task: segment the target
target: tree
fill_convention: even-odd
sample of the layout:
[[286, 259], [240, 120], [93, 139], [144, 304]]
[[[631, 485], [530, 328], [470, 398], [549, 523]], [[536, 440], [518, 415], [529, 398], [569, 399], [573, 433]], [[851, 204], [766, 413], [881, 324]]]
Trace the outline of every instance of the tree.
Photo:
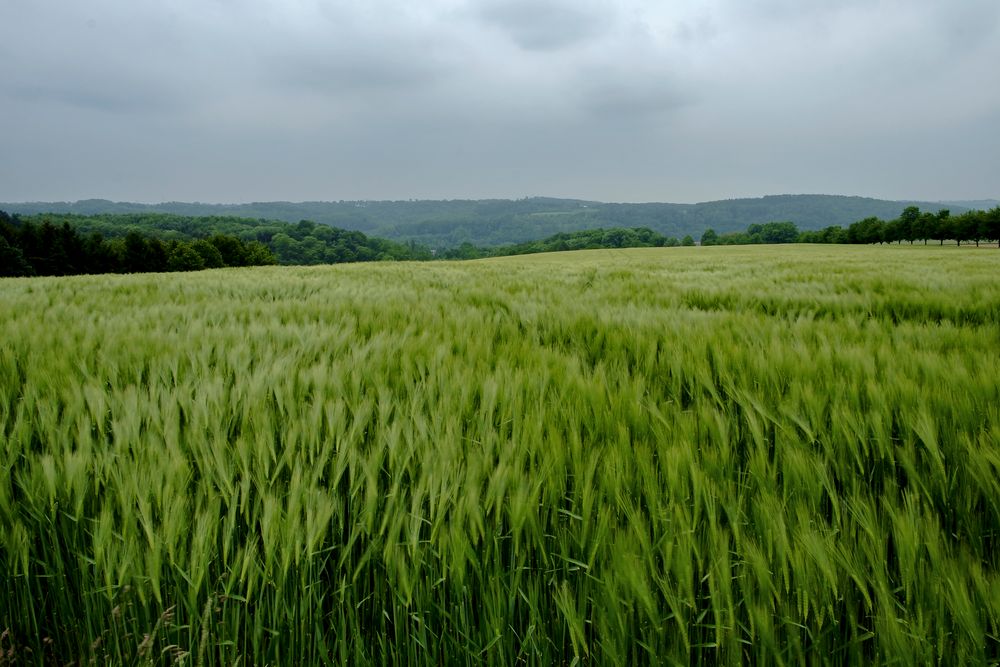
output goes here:
[[762, 225], [759, 234], [762, 243], [772, 244], [793, 243], [797, 241], [799, 235], [799, 231], [797, 227], [793, 222], [787, 221], [781, 221], [779, 222], [770, 222]]
[[87, 237], [84, 242], [85, 265], [83, 271], [91, 274], [121, 271], [120, 259], [109, 244], [105, 240], [100, 233], [94, 232]]
[[65, 220], [58, 231], [58, 244], [61, 248], [64, 260], [63, 275], [70, 275], [83, 273], [86, 265], [85, 249], [83, 240], [76, 231]]
[[920, 218], [920, 211], [918, 207], [914, 206], [910, 206], [905, 208], [898, 219], [899, 226], [898, 235], [898, 241], [907, 240], [912, 245], [919, 231], [918, 226], [918, 221]]
[[845, 230], [838, 225], [832, 225], [824, 228], [820, 233], [820, 242], [832, 244], [845, 243], [847, 242], [847, 234]]
[[301, 256], [304, 264], [320, 264], [326, 262], [325, 255], [327, 248], [325, 243], [315, 236], [307, 235], [300, 240]]
[[936, 230], [940, 219], [945, 219], [950, 215], [950, 211], [943, 209], [936, 215], [929, 212], [922, 212], [919, 217], [914, 223], [914, 233], [913, 235], [915, 239], [922, 239], [925, 245], [927, 245], [928, 240], [935, 237]]
[[207, 239], [219, 252], [225, 266], [235, 267], [246, 266], [247, 262], [247, 252], [244, 243], [234, 236], [219, 234], [215, 234]]
[[58, 227], [46, 220], [40, 227], [38, 231], [38, 244], [35, 252], [31, 260], [37, 274], [45, 276], [59, 276], [68, 274], [68, 259], [62, 243], [62, 236]]
[[903, 227], [903, 223], [899, 218], [885, 221], [882, 228], [882, 240], [890, 244], [893, 242], [901, 243], [906, 235]]
[[681, 246], [695, 246], [695, 241], [691, 235], [685, 235], [681, 241]]
[[719, 236], [715, 230], [711, 228], [707, 228], [704, 232], [701, 238], [701, 246], [709, 246], [718, 244], [719, 240]]
[[193, 271], [205, 268], [205, 262], [201, 255], [193, 248], [191, 244], [183, 242], [177, 242], [170, 251], [167, 265], [168, 271]]
[[300, 239], [311, 234], [316, 227], [316, 223], [308, 220], [301, 220], [295, 227], [295, 236]]
[[144, 272], [147, 271], [147, 263], [148, 247], [145, 238], [138, 232], [133, 230], [127, 233], [124, 240], [124, 244], [122, 262], [122, 267], [125, 272], [132, 273]]
[[0, 277], [6, 277], [29, 276], [34, 275], [34, 271], [32, 267], [25, 259], [20, 249], [11, 245], [3, 235], [0, 235]]
[[598, 243], [603, 243], [604, 247], [617, 248], [627, 247], [628, 243], [627, 239], [628, 235], [627, 230], [620, 228], [615, 228], [604, 233], [602, 238]]
[[975, 242], [977, 247], [979, 247], [980, 242], [986, 240], [991, 240], [988, 234], [987, 223], [988, 215], [987, 211], [979, 210], [974, 211], [970, 211], [972, 218], [969, 223], [970, 229], [969, 238]]
[[258, 241], [250, 241], [246, 246], [246, 266], [255, 266], [272, 265], [277, 264], [277, 260], [271, 250], [265, 245]]
[[849, 225], [847, 233], [848, 243], [865, 244], [883, 243], [885, 239], [885, 223], [876, 217], [869, 217]]
[[211, 243], [203, 238], [190, 243], [190, 247], [202, 258], [205, 268], [220, 268], [225, 266], [222, 256], [218, 249]]
[[745, 232], [728, 232], [719, 236], [719, 245], [745, 245], [759, 242], [752, 238]]
[[145, 271], [150, 272], [162, 272], [167, 270], [167, 265], [169, 249], [160, 239], [153, 237], [146, 240], [147, 247], [146, 266]]
[[956, 240], [959, 244], [963, 241], [975, 241], [977, 248], [982, 237], [982, 227], [981, 218], [984, 212], [980, 211], [967, 211], [954, 219], [955, 223], [953, 227], [955, 234]]
[[948, 238], [950, 233], [950, 211], [945, 209], [939, 211], [931, 226], [930, 237], [934, 240], [939, 240], [939, 245], [943, 245], [944, 240]]
[[983, 229], [982, 236], [984, 239], [995, 240], [998, 242], [998, 247], [1000, 247], [1000, 205], [984, 213], [982, 223]]
[[284, 264], [290, 264], [301, 263], [301, 250], [299, 242], [283, 232], [274, 234], [271, 240], [271, 246], [280, 262]]

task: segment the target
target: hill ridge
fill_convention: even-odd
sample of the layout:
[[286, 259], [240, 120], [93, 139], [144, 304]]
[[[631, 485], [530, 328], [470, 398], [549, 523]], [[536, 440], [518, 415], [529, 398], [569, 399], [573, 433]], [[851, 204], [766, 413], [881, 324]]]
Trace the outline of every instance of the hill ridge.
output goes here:
[[550, 197], [527, 197], [520, 199], [486, 199], [279, 201], [239, 203], [166, 202], [151, 204], [95, 199], [60, 202], [0, 203], [0, 210], [18, 214], [69, 213], [85, 215], [123, 213], [166, 213], [189, 216], [233, 216], [295, 223], [304, 220], [399, 241], [412, 241], [434, 247], [454, 247], [466, 242], [486, 246], [533, 241], [559, 233], [609, 227], [645, 227], [669, 237], [699, 236], [709, 227], [720, 233], [741, 231], [751, 224], [790, 220], [803, 230], [817, 230], [830, 225], [846, 226], [871, 215], [885, 219], [897, 217], [904, 207], [914, 205], [933, 212], [947, 207], [957, 214], [969, 209], [955, 203], [909, 200], [886, 200], [849, 195], [780, 194], [689, 203], [652, 202], [626, 203]]

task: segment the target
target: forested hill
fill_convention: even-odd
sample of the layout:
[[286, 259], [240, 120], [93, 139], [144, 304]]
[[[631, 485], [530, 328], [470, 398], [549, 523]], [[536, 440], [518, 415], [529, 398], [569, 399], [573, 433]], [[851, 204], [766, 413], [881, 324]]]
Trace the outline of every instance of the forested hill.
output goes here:
[[893, 218], [906, 206], [915, 205], [928, 212], [950, 207], [953, 214], [967, 210], [961, 206], [924, 202], [905, 202], [830, 195], [779, 195], [760, 198], [724, 200], [694, 204], [649, 203], [621, 204], [566, 199], [534, 198], [515, 200], [464, 200], [289, 202], [265, 202], [245, 204], [209, 204], [173, 202], [154, 205], [93, 200], [49, 203], [0, 203], [0, 209], [19, 214], [68, 213], [81, 215], [166, 213], [184, 216], [223, 216], [296, 222], [306, 220], [398, 241], [412, 241], [434, 248], [453, 248], [465, 243], [486, 246], [533, 241], [559, 233], [602, 228], [646, 228], [668, 237], [699, 236], [710, 227], [720, 234], [745, 230], [749, 225], [778, 221], [793, 221], [800, 230], [817, 230], [833, 225], [845, 226], [866, 217]]
[[15, 214], [11, 219], [0, 208], [0, 223], [7, 219], [12, 226], [30, 225], [52, 234], [64, 227], [87, 238], [120, 239], [135, 234], [168, 243], [193, 242], [215, 235], [224, 235], [246, 243], [258, 243], [266, 247], [280, 264], [316, 264], [386, 260], [410, 260], [429, 259], [433, 256], [430, 249], [413, 243], [400, 243], [370, 236], [358, 231], [341, 229], [308, 221], [291, 224], [283, 221], [240, 218], [229, 216], [209, 216], [197, 217], [158, 213], [80, 215], [53, 213], [29, 215]]

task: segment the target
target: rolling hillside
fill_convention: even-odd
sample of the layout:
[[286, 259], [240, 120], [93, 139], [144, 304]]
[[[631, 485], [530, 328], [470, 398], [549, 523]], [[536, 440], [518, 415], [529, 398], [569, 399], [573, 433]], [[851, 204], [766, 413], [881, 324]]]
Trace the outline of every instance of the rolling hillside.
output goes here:
[[[830, 195], [780, 195], [749, 199], [736, 199], [690, 204], [654, 203], [605, 203], [571, 199], [531, 198], [516, 200], [362, 201], [317, 202], [263, 202], [243, 204], [208, 204], [173, 202], [158, 204], [121, 203], [95, 199], [75, 202], [0, 203], [0, 210], [21, 214], [70, 213], [85, 215], [112, 213], [168, 213], [187, 216], [231, 216], [292, 222], [306, 220], [398, 241], [411, 241], [437, 248], [454, 247], [466, 242], [482, 246], [531, 241], [564, 232], [613, 227], [646, 227], [661, 234], [679, 238], [688, 235], [698, 238], [709, 227], [721, 234], [772, 221], [792, 221], [802, 230], [817, 230], [830, 225], [846, 226], [869, 215], [885, 219], [897, 217], [904, 207], [915, 204], [923, 210], [937, 211], [945, 205], [929, 202], [894, 201]], [[953, 214], [967, 209], [952, 204]]]

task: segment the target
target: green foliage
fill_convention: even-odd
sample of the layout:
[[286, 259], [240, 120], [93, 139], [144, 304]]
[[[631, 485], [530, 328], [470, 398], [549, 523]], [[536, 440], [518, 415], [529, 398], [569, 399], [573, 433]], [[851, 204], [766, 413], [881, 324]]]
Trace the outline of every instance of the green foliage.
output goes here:
[[[47, 213], [94, 215], [127, 214], [149, 227], [149, 221], [163, 214], [214, 221], [221, 226], [241, 217], [260, 221], [262, 228], [273, 228], [276, 221], [295, 224], [305, 219], [319, 224], [316, 229], [330, 226], [439, 249], [454, 249], [465, 243], [481, 247], [526, 243], [559, 233], [602, 228], [648, 228], [668, 237], [699, 236], [709, 227], [720, 233], [737, 232], [753, 224], [764, 224], [776, 220], [792, 220], [803, 230], [817, 230], [830, 225], [846, 226], [852, 222], [872, 215], [886, 220], [899, 211], [900, 202], [854, 197], [818, 195], [781, 195], [758, 198], [726, 200], [693, 204], [648, 203], [634, 204], [608, 203], [538, 197], [512, 200], [278, 202], [226, 205], [171, 203], [151, 205], [89, 200], [74, 203], [0, 204], [1, 208], [27, 215]], [[907, 202], [927, 210], [938, 210], [944, 206], [925, 202]], [[288, 235], [300, 241], [311, 232], [305, 229]], [[220, 227], [220, 232], [238, 236], [238, 229]], [[956, 204], [949, 207], [957, 214], [967, 209]]]
[[26, 261], [20, 248], [11, 245], [3, 235], [0, 235], [0, 277], [8, 277], [29, 276], [34, 275], [34, 271], [30, 264]]
[[0, 646], [11, 664], [681, 664], [993, 664], [1000, 660], [1000, 409], [996, 341], [1000, 312], [995, 253], [942, 253], [936, 248], [774, 247], [615, 250], [456, 262], [265, 268], [179, 274], [18, 279], [0, 282]]
[[276, 258], [270, 249], [265, 245], [257, 240], [244, 243], [245, 257], [243, 266], [259, 266], [274, 265], [278, 263]]
[[220, 251], [214, 244], [204, 239], [200, 239], [190, 243], [190, 247], [201, 257], [205, 268], [220, 268], [225, 265]]
[[246, 244], [242, 242], [237, 238], [220, 234], [214, 234], [206, 240], [211, 244], [219, 254], [222, 264], [226, 266], [248, 266], [249, 252]]
[[[108, 238], [127, 237], [132, 233], [153, 237], [167, 243], [178, 241], [192, 242], [205, 241], [214, 246], [225, 266], [260, 265], [264, 263], [299, 264], [314, 264], [384, 260], [429, 259], [433, 256], [429, 250], [414, 243], [405, 244], [369, 237], [360, 232], [333, 228], [303, 220], [294, 225], [274, 220], [260, 220], [229, 217], [189, 217], [157, 213], [142, 214], [107, 214], [88, 216], [69, 214], [44, 214], [22, 218], [29, 223], [59, 225], [68, 225], [82, 234], [97, 233]], [[201, 254], [207, 267], [219, 266], [220, 257], [205, 245], [194, 247]], [[256, 258], [251, 263], [249, 246], [253, 242], [269, 248], [275, 257], [267, 257], [259, 246], [253, 252]], [[130, 265], [140, 265], [142, 258], [125, 261]], [[248, 264], [233, 263], [227, 259], [238, 261], [245, 257]]]
[[848, 242], [847, 232], [839, 226], [832, 225], [817, 231], [804, 231], [800, 233], [798, 240], [801, 243], [822, 243], [827, 244], [844, 243]]
[[910, 206], [906, 208], [898, 218], [884, 222], [875, 218], [869, 218], [853, 224], [847, 229], [846, 238], [849, 243], [895, 243], [922, 241], [926, 244], [928, 240], [937, 240], [942, 246], [946, 240], [954, 240], [958, 246], [965, 242], [973, 242], [978, 246], [982, 240], [1000, 241], [1000, 229], [996, 223], [989, 223], [1000, 215], [1000, 206], [990, 211], [969, 210], [953, 217], [948, 209], [940, 210], [936, 215], [927, 212], [921, 213], [918, 208]]
[[[266, 247], [255, 241], [246, 243], [237, 238], [218, 234], [207, 240], [201, 239], [189, 242], [175, 240], [165, 241], [142, 233], [134, 228], [127, 228], [123, 237], [107, 240], [96, 230], [85, 237], [65, 219], [58, 226], [46, 216], [40, 223], [9, 216], [0, 210], [0, 276], [53, 275], [57, 276], [114, 272], [135, 273], [201, 269], [210, 268], [266, 265], [275, 263], [274, 257]], [[196, 261], [190, 253], [197, 255]]]
[[591, 249], [677, 246], [679, 242], [675, 239], [663, 236], [647, 228], [627, 229], [622, 228], [606, 229], [602, 228], [568, 233], [560, 233], [539, 241], [489, 248], [478, 248], [469, 243], [463, 243], [457, 248], [440, 252], [438, 256], [448, 259], [470, 259], [539, 253]]
[[205, 261], [202, 255], [195, 250], [190, 243], [177, 243], [172, 249], [169, 255], [167, 265], [167, 270], [172, 271], [190, 271], [205, 269]]
[[873, 216], [853, 223], [846, 230], [834, 224], [818, 231], [799, 231], [792, 222], [774, 222], [761, 225], [750, 225], [745, 232], [731, 232], [714, 239], [712, 244], [741, 245], [760, 243], [831, 243], [880, 244], [922, 241], [926, 245], [929, 240], [937, 240], [943, 245], [946, 240], [954, 240], [958, 246], [965, 242], [974, 242], [977, 246], [984, 240], [1000, 242], [1000, 206], [988, 211], [969, 210], [952, 217], [950, 210], [942, 209], [936, 213], [922, 212], [915, 206], [907, 206], [897, 218], [885, 221]]

